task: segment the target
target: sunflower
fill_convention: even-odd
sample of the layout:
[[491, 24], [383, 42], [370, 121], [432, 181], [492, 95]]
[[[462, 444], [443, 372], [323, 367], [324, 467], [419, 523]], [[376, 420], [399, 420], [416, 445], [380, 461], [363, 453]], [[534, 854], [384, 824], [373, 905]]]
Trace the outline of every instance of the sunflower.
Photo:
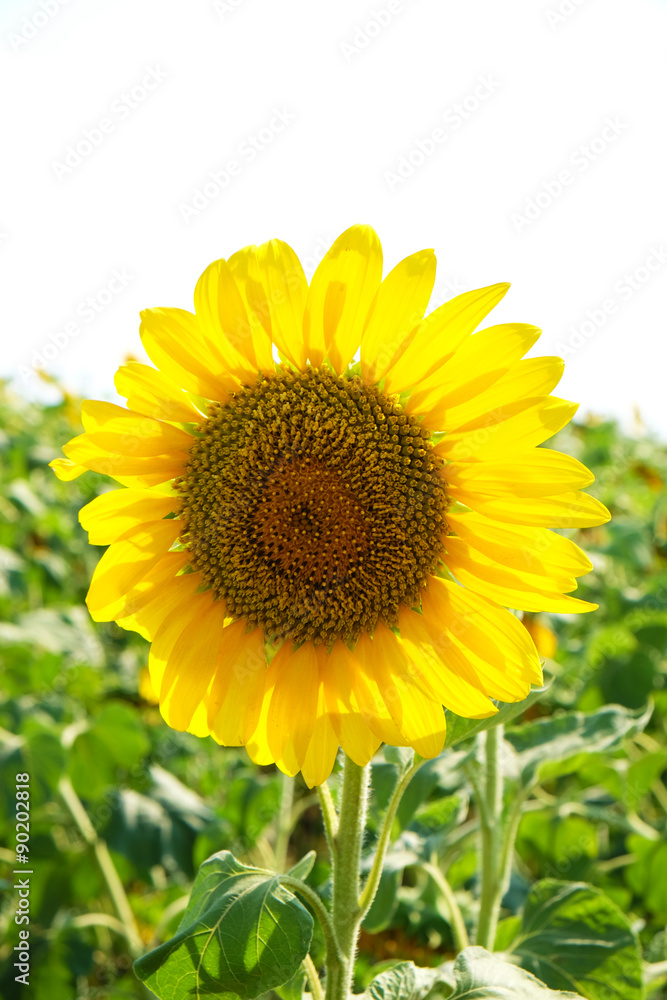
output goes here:
[[81, 410], [84, 429], [52, 464], [60, 478], [71, 479], [88, 469], [113, 477], [124, 488], [104, 493], [80, 510], [91, 544], [109, 546], [94, 574], [86, 602], [95, 621], [113, 621], [150, 639], [149, 673], [167, 724], [228, 746], [245, 746], [252, 759], [319, 785], [330, 774], [339, 746], [359, 765], [365, 765], [383, 741], [433, 757], [443, 748], [446, 708], [466, 718], [486, 718], [497, 711], [496, 701], [521, 701], [542, 678], [539, 655], [527, 630], [509, 609], [576, 614], [596, 607], [568, 595], [592, 565], [574, 542], [549, 529], [596, 525], [608, 519], [606, 508], [581, 491], [594, 477], [572, 457], [539, 446], [572, 419], [577, 405], [549, 395], [562, 375], [563, 362], [554, 356], [521, 360], [540, 335], [536, 327], [512, 322], [474, 331], [509, 289], [506, 283], [466, 292], [425, 315], [435, 278], [435, 255], [430, 249], [405, 258], [382, 280], [382, 250], [374, 229], [359, 224], [338, 237], [308, 284], [296, 254], [281, 240], [247, 248], [206, 268], [194, 290], [194, 312], [171, 308], [145, 310], [141, 317], [142, 344], [155, 367], [133, 362], [119, 368], [114, 384], [128, 407], [86, 400]]

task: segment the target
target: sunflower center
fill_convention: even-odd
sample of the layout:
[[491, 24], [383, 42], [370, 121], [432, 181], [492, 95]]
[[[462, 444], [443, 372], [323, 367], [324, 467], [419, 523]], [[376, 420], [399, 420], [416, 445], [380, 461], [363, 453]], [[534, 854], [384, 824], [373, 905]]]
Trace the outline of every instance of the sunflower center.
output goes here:
[[421, 587], [441, 556], [448, 498], [427, 431], [394, 400], [354, 376], [343, 379], [324, 367], [308, 367], [300, 373], [281, 368], [273, 374], [262, 374], [254, 387], [241, 389], [226, 404], [211, 403], [208, 417], [202, 422], [178, 487], [182, 499], [183, 543], [190, 550], [192, 567], [202, 573], [205, 582], [226, 604], [229, 615], [263, 628], [268, 638], [331, 644], [335, 639], [356, 640], [363, 629], [372, 632], [379, 620], [390, 626], [396, 623], [399, 605], [418, 606]]

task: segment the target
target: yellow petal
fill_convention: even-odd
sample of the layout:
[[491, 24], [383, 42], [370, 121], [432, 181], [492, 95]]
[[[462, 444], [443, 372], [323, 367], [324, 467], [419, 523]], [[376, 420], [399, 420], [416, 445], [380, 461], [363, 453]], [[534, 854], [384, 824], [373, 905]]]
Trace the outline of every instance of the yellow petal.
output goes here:
[[199, 278], [195, 288], [194, 297], [195, 312], [201, 334], [210, 352], [220, 359], [226, 370], [242, 382], [256, 377], [258, 366], [253, 339], [253, 332], [240, 289], [236, 283], [228, 262], [222, 258], [208, 266]]
[[366, 766], [382, 742], [369, 728], [361, 711], [355, 687], [354, 666], [351, 655], [342, 642], [336, 642], [329, 655], [322, 647], [317, 647], [320, 670], [329, 718], [338, 741], [346, 754], [360, 766]]
[[172, 384], [170, 380], [161, 372], [150, 366], [131, 361], [118, 369], [114, 379], [115, 386], [119, 394], [127, 399], [128, 409], [165, 421], [186, 423], [193, 422], [201, 423], [203, 416], [195, 407], [181, 388]]
[[534, 642], [540, 656], [551, 660], [556, 654], [558, 645], [555, 633], [549, 628], [541, 624], [532, 615], [524, 615], [522, 623], [529, 633]]
[[[154, 634], [150, 648], [148, 665], [153, 686], [160, 696], [161, 702], [169, 690], [164, 685], [165, 676], [174, 647], [186, 630], [191, 629], [195, 630], [198, 623], [212, 606], [213, 596], [211, 591], [194, 595], [186, 596], [186, 591], [182, 590], [177, 604], [165, 618]], [[186, 579], [182, 577], [178, 580]]]
[[371, 304], [361, 340], [361, 374], [366, 381], [372, 383], [380, 380], [404, 352], [424, 315], [433, 289], [436, 271], [436, 259], [433, 250], [425, 250], [414, 254], [400, 262], [381, 283]]
[[458, 427], [445, 420], [448, 410], [468, 401], [494, 384], [510, 370], [536, 342], [541, 332], [537, 327], [515, 323], [486, 328], [471, 336], [445, 365], [427, 379], [423, 380], [411, 395], [406, 405], [407, 411], [424, 414], [427, 425], [441, 429]]
[[485, 414], [464, 427], [450, 433], [434, 448], [434, 452], [450, 461], [493, 460], [518, 452], [525, 451], [546, 441], [570, 421], [578, 408], [578, 404], [548, 396], [519, 400]]
[[442, 625], [443, 635], [440, 653], [446, 658], [449, 642], [453, 639], [488, 664], [501, 669], [511, 669], [524, 679], [539, 684], [543, 683], [539, 658], [533, 643], [518, 619], [507, 610], [491, 600], [449, 581], [435, 577], [430, 577], [427, 588], [422, 594], [422, 606], [424, 618], [436, 628]]
[[269, 747], [276, 761], [283, 761], [294, 773], [301, 769], [312, 734], [319, 690], [319, 670], [314, 644], [306, 641], [297, 651], [292, 651], [292, 644], [288, 641], [283, 644], [274, 657], [267, 672], [266, 685], [272, 692], [267, 718], [267, 735]]
[[272, 339], [282, 355], [299, 368], [304, 368], [307, 358], [303, 335], [303, 321], [308, 291], [308, 286], [300, 261], [292, 249], [286, 243], [274, 239], [258, 247], [258, 261], [270, 314]]
[[[364, 722], [377, 739], [390, 745], [399, 746], [408, 746], [408, 741], [397, 728], [388, 710], [379, 688], [378, 682], [372, 671], [372, 664], [368, 664], [366, 641], [359, 641], [351, 653], [341, 641], [336, 642], [333, 648], [331, 661], [332, 681], [335, 675], [337, 697], [343, 697], [345, 691], [354, 692], [354, 701], [350, 700], [350, 712], [357, 705]], [[339, 710], [330, 704], [330, 710], [334, 719]], [[355, 750], [361, 760], [363, 756], [363, 746]], [[341, 741], [345, 734], [341, 728]], [[355, 734], [350, 734], [353, 741]], [[360, 762], [355, 755], [354, 760]]]
[[471, 664], [444, 661], [437, 656], [424, 616], [406, 608], [399, 614], [399, 624], [401, 639], [412, 662], [420, 669], [422, 685], [426, 687], [433, 698], [458, 715], [468, 718], [485, 718], [497, 713], [497, 708], [490, 701], [484, 690], [484, 686]]
[[509, 371], [483, 391], [471, 396], [469, 400], [456, 405], [448, 405], [444, 412], [436, 411], [435, 406], [432, 414], [425, 415], [425, 419], [429, 426], [437, 426], [439, 430], [453, 431], [474, 421], [484, 414], [506, 406], [516, 400], [549, 394], [559, 382], [564, 370], [564, 361], [556, 357], [540, 357], [523, 360], [514, 365]]
[[[184, 574], [173, 581], [162, 603], [168, 609], [159, 618], [155, 616], [156, 627], [151, 631], [149, 637], [151, 641], [148, 664], [152, 684], [156, 692], [160, 692], [169, 656], [177, 640], [187, 625], [196, 621], [211, 604], [211, 591], [195, 593], [195, 585], [200, 579], [200, 574]], [[157, 608], [159, 602], [155, 601], [146, 605], [144, 609]]]
[[[447, 670], [471, 681], [488, 697], [507, 702], [516, 702], [524, 699], [531, 690], [531, 677], [523, 667], [510, 659], [500, 658], [498, 649], [494, 649], [491, 662], [466, 645], [441, 622], [435, 622], [427, 614], [421, 616], [424, 628], [430, 640], [428, 647], [429, 654], [438, 658], [446, 666]], [[489, 717], [487, 712], [479, 717]], [[455, 619], [452, 626], [458, 627]], [[468, 713], [464, 711], [464, 717], [468, 717]]]
[[538, 577], [505, 569], [471, 548], [459, 539], [449, 539], [447, 543], [447, 553], [444, 561], [451, 572], [464, 586], [491, 599], [496, 602], [507, 607], [528, 611], [545, 611], [565, 613], [580, 613], [595, 610], [598, 606], [566, 595], [562, 597], [562, 591], [568, 592], [576, 588], [575, 578], [568, 579], [542, 580]]
[[137, 632], [145, 638], [151, 641], [164, 620], [175, 612], [183, 602], [193, 598], [197, 589], [202, 583], [201, 573], [181, 573], [189, 561], [189, 553], [185, 551], [167, 552], [149, 572], [139, 580], [127, 592], [122, 605], [115, 610], [115, 621], [123, 628]]
[[56, 458], [49, 463], [49, 465], [60, 480], [65, 481], [71, 481], [78, 477], [88, 470], [86, 466], [80, 465], [69, 459], [65, 458]]
[[443, 474], [452, 495], [456, 498], [458, 489], [468, 492], [477, 492], [489, 497], [534, 497], [549, 496], [585, 487], [593, 482], [594, 476], [582, 463], [568, 455], [547, 448], [535, 448], [530, 451], [513, 455], [504, 461], [451, 462], [446, 465]]
[[511, 566], [497, 560], [493, 554], [482, 546], [474, 547], [462, 539], [449, 536], [446, 540], [446, 555], [442, 558], [446, 565], [455, 573], [455, 566], [465, 566], [471, 571], [477, 572], [482, 566], [487, 568], [487, 581], [503, 586], [508, 585], [520, 590], [534, 591], [555, 591], [559, 594], [568, 593], [576, 589], [577, 583], [573, 575], [553, 567], [551, 573], [529, 571], [516, 565]]
[[549, 527], [559, 529], [587, 527], [605, 523], [610, 520], [611, 515], [605, 506], [596, 499], [584, 493], [575, 491], [563, 493], [552, 497], [491, 499], [468, 491], [464, 499], [459, 490], [459, 499], [469, 507], [491, 519], [514, 524]]
[[143, 525], [112, 544], [100, 560], [94, 572], [86, 600], [91, 615], [95, 621], [109, 621], [115, 617], [116, 610], [123, 606], [127, 592], [148, 572], [169, 549], [178, 537], [183, 523], [176, 519], [151, 522]]
[[448, 512], [447, 520], [452, 530], [469, 544], [501, 564], [524, 572], [549, 574], [552, 570], [576, 577], [590, 572], [592, 564], [583, 551], [571, 540], [548, 529], [539, 527], [520, 527], [494, 521], [471, 511], [457, 513]]
[[420, 671], [408, 658], [397, 636], [384, 625], [378, 623], [372, 639], [364, 632], [354, 648], [364, 656], [368, 670], [376, 679], [385, 704], [396, 726], [409, 744], [423, 757], [433, 757], [440, 753], [444, 744], [446, 726], [442, 706], [424, 693], [421, 685], [417, 683]]
[[239, 380], [229, 369], [218, 354], [214, 353], [202, 332], [203, 328], [196, 316], [182, 309], [149, 309], [141, 312], [140, 338], [150, 359], [171, 383], [195, 395], [214, 400], [225, 400], [230, 392], [238, 388]]
[[148, 521], [155, 521], [173, 512], [179, 502], [177, 497], [166, 497], [149, 490], [124, 489], [104, 493], [79, 510], [79, 520], [82, 526], [89, 534], [89, 543], [95, 545], [107, 545], [115, 541], [129, 529]]
[[336, 759], [339, 743], [328, 715], [326, 701], [322, 681], [320, 681], [313, 731], [304, 759], [301, 770], [304, 780], [309, 788], [322, 784], [330, 775]]
[[[180, 475], [187, 460], [186, 453], [180, 452], [164, 455], [134, 456], [108, 450], [109, 434], [102, 437], [95, 433], [90, 434], [86, 433], [73, 439], [62, 448], [68, 456], [86, 467], [101, 474], [110, 476], [120, 481], [128, 477], [134, 478], [137, 485], [148, 487], [163, 483]], [[122, 447], [122, 436], [116, 435], [113, 447]]]
[[82, 420], [87, 431], [67, 443], [63, 449], [69, 458], [88, 468], [103, 474], [112, 476], [120, 481], [130, 480], [126, 485], [153, 486], [179, 475], [187, 458], [187, 453], [193, 442], [191, 435], [163, 422], [109, 403], [85, 400], [82, 406]]
[[141, 698], [151, 704], [155, 705], [159, 703], [159, 698], [153, 687], [150, 676], [150, 672], [147, 667], [141, 668], [139, 679], [138, 692]]
[[225, 746], [239, 746], [245, 744], [256, 728], [263, 700], [266, 674], [266, 662], [263, 632], [258, 627], [247, 633], [247, 623], [241, 620], [225, 626], [220, 641], [220, 654], [208, 705], [208, 724], [214, 739]]
[[265, 686], [265, 689], [260, 710], [257, 726], [245, 744], [247, 753], [252, 761], [260, 766], [264, 766], [275, 763], [285, 773], [292, 775], [296, 774], [299, 769], [296, 765], [293, 769], [289, 770], [283, 761], [276, 762], [268, 744], [267, 725], [268, 712], [274, 688]]
[[337, 373], [343, 372], [356, 352], [361, 340], [361, 333], [372, 301], [382, 278], [382, 252], [378, 236], [370, 226], [356, 225], [348, 229], [337, 239], [319, 264], [309, 286], [303, 324], [304, 340], [308, 356], [313, 366], [321, 365], [328, 354]]
[[510, 286], [503, 283], [464, 293], [450, 300], [428, 315], [420, 325], [405, 351], [388, 371], [385, 382], [385, 391], [392, 393], [414, 388], [424, 379], [444, 365], [506, 293]]
[[224, 603], [213, 599], [212, 592], [208, 592], [208, 607], [204, 607], [191, 627], [186, 625], [175, 643], [167, 661], [160, 690], [160, 709], [165, 721], [176, 730], [183, 731], [188, 727], [197, 708], [201, 704], [212, 681], [217, 665], [221, 639], [224, 630], [225, 608]]
[[188, 726], [185, 731], [201, 738], [210, 735], [206, 717], [206, 695], [203, 700], [198, 704]]
[[187, 451], [193, 444], [192, 435], [176, 427], [141, 413], [133, 411], [109, 402], [84, 400], [81, 409], [81, 417], [86, 431], [93, 432], [102, 440], [102, 435], [107, 435], [110, 443], [115, 436], [121, 438], [119, 451], [133, 456], [160, 455], [175, 451]]
[[259, 247], [249, 246], [235, 253], [228, 262], [231, 273], [241, 294], [250, 326], [254, 351], [258, 368], [263, 371], [272, 371], [274, 367], [272, 348], [272, 338], [271, 311], [263, 284], [259, 260]]

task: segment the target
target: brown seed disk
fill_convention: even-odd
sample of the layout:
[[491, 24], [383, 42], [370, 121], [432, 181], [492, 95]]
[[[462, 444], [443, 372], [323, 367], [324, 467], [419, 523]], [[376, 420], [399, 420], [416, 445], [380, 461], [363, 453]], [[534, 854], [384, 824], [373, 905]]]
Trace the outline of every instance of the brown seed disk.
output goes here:
[[358, 377], [338, 377], [325, 366], [294, 372], [283, 367], [271, 374], [262, 374], [254, 387], [241, 389], [225, 404], [213, 403], [197, 434], [184, 474], [176, 484], [182, 498], [183, 544], [189, 549], [193, 568], [226, 604], [229, 615], [263, 628], [268, 639], [310, 640], [329, 645], [337, 638], [355, 641], [363, 629], [372, 632], [379, 620], [390, 626], [396, 624], [399, 605], [419, 606], [421, 587], [442, 556], [448, 498], [427, 431], [392, 398], [367, 385]]

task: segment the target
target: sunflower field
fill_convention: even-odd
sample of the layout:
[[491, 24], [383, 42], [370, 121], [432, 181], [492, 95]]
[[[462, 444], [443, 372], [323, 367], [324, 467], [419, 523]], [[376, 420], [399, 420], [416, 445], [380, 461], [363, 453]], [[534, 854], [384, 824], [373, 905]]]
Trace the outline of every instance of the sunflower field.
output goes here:
[[[90, 470], [73, 482], [60, 482], [48, 467], [66, 440], [79, 433], [80, 401], [52, 382], [53, 405], [26, 402], [5, 384], [0, 389], [0, 764], [3, 788], [0, 815], [0, 997], [57, 1000], [206, 997], [322, 1000], [321, 974], [346, 928], [331, 926], [331, 858], [346, 835], [340, 756], [323, 792], [250, 759], [245, 751], [165, 726], [147, 669], [148, 642], [114, 623], [94, 623], [83, 600], [103, 548], [89, 544], [77, 517], [81, 508], [109, 488], [106, 477]], [[667, 447], [644, 433], [625, 435], [612, 420], [601, 418], [571, 424], [548, 444], [582, 461], [596, 476], [590, 492], [611, 510], [610, 523], [566, 532], [588, 553], [594, 569], [581, 580], [577, 596], [600, 606], [590, 615], [527, 613], [522, 618], [544, 663], [545, 684], [490, 718], [464, 719], [447, 710], [446, 749], [427, 761], [408, 748], [383, 745], [373, 758], [365, 837], [360, 847], [362, 880], [375, 883], [363, 916], [352, 990], [372, 1000], [583, 997], [587, 1000], [661, 1000], [667, 992]], [[30, 979], [21, 981], [22, 961], [29, 951]]]

